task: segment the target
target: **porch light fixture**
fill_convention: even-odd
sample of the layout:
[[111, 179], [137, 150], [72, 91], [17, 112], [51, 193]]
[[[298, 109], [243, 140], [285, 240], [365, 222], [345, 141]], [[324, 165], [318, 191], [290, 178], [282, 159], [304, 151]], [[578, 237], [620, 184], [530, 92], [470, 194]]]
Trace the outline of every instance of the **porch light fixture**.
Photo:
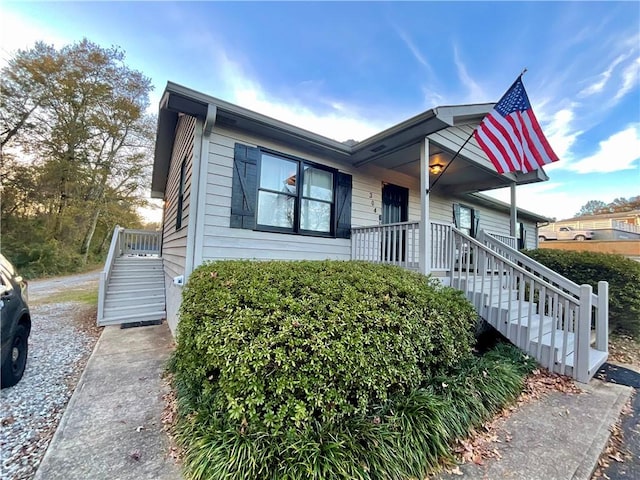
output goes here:
[[436, 175], [440, 174], [443, 171], [444, 165], [443, 165], [439, 163], [435, 163], [431, 165], [430, 164], [429, 169], [431, 174]]

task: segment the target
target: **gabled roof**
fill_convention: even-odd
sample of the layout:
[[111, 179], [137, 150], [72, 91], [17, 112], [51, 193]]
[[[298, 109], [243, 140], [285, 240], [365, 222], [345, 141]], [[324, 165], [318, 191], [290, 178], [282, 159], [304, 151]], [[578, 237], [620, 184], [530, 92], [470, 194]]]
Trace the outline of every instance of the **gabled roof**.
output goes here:
[[[433, 108], [391, 127], [360, 142], [340, 142], [295, 126], [174, 83], [168, 82], [160, 104], [152, 180], [152, 197], [162, 199], [166, 185], [177, 118], [180, 113], [190, 115], [205, 120], [214, 113], [216, 125], [250, 132], [319, 156], [356, 167], [390, 157], [410, 150], [415, 158], [417, 144], [426, 137], [448, 128], [474, 121], [479, 122], [493, 107], [493, 103], [446, 106]], [[518, 172], [501, 175], [487, 167], [483, 167], [489, 177], [500, 178], [503, 184], [492, 188], [512, 183], [520, 184], [548, 180], [542, 169], [526, 174]]]

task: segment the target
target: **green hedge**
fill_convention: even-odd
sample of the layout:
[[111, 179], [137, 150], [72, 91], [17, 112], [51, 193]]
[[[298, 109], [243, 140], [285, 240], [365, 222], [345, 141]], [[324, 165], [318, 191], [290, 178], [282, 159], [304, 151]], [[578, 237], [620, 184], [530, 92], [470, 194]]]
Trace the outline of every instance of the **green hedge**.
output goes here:
[[204, 412], [180, 415], [176, 433], [178, 443], [184, 450], [184, 477], [190, 480], [252, 479], [269, 480], [356, 480], [426, 478], [443, 464], [452, 461], [452, 447], [457, 439], [465, 438], [473, 428], [477, 428], [516, 398], [522, 388], [524, 378], [535, 366], [535, 362], [511, 345], [499, 344], [495, 349], [480, 357], [467, 357], [453, 368], [405, 395], [393, 395], [385, 404], [372, 406], [370, 414], [352, 417], [340, 422], [322, 424], [314, 420], [306, 430], [271, 435], [260, 432], [247, 433], [222, 415]]
[[597, 281], [609, 281], [609, 327], [611, 331], [617, 333], [628, 334], [636, 338], [640, 338], [640, 264], [621, 255], [602, 253], [544, 249], [522, 250], [525, 254], [578, 284], [588, 284], [595, 288], [593, 292], [597, 292]]
[[456, 364], [470, 355], [477, 316], [473, 308], [458, 291], [443, 287], [423, 276], [394, 267], [358, 262], [276, 262], [226, 261], [204, 265], [193, 272], [184, 291], [173, 366], [184, 399], [191, 409], [219, 415], [246, 432], [264, 432], [299, 431], [314, 422], [325, 424], [367, 413], [372, 405], [384, 403], [390, 396], [410, 392], [427, 379]]

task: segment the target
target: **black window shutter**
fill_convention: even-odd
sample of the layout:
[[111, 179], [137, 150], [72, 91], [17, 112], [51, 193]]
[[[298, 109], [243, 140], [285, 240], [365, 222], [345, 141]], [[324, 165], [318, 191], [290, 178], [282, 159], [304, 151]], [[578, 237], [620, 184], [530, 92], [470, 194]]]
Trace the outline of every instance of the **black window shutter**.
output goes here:
[[480, 211], [474, 208], [473, 213], [473, 228], [472, 235], [474, 238], [478, 236], [479, 231], [480, 213]]
[[460, 204], [455, 203], [454, 205], [453, 203], [453, 214], [454, 224], [456, 228], [460, 228]]
[[338, 171], [337, 175], [336, 206], [336, 226], [335, 230], [337, 238], [350, 238], [351, 232], [351, 215], [352, 193], [352, 176]]
[[234, 151], [234, 160], [232, 186], [232, 193], [230, 227], [233, 228], [254, 229], [256, 225], [257, 187], [257, 167], [260, 156], [260, 149], [236, 143]]

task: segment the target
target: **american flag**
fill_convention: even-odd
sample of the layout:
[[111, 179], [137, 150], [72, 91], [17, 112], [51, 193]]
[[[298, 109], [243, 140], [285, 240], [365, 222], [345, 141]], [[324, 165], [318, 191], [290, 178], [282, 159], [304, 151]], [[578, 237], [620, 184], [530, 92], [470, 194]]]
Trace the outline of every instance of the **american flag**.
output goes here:
[[520, 76], [511, 87], [483, 120], [474, 133], [475, 139], [489, 158], [499, 173], [511, 172], [519, 170], [526, 173], [542, 166], [558, 160], [558, 158], [547, 141], [535, 116]]

